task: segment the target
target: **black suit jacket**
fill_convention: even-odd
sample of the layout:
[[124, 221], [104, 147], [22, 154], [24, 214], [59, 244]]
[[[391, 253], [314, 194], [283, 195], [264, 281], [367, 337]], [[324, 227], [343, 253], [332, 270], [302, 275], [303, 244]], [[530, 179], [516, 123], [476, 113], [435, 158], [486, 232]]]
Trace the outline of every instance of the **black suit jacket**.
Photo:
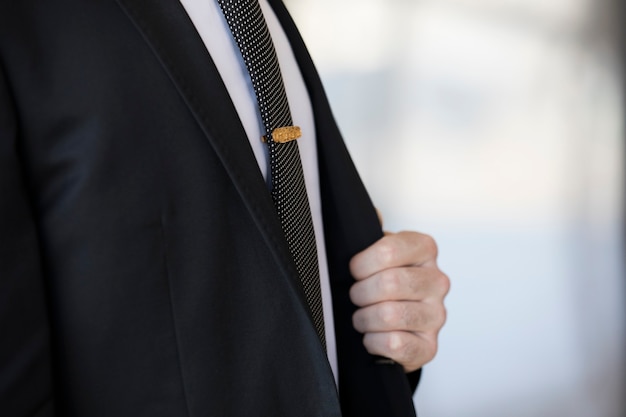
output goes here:
[[339, 365], [339, 396], [324, 352], [318, 341], [275, 210], [234, 107], [211, 59], [178, 0], [0, 0], [0, 327], [0, 414], [4, 416], [153, 416], [413, 416], [410, 385], [399, 366], [376, 365], [351, 323], [349, 258], [382, 236], [376, 214], [344, 146], [312, 62], [283, 4], [270, 1], [290, 40], [310, 94], [316, 121], [323, 211], [335, 315]]

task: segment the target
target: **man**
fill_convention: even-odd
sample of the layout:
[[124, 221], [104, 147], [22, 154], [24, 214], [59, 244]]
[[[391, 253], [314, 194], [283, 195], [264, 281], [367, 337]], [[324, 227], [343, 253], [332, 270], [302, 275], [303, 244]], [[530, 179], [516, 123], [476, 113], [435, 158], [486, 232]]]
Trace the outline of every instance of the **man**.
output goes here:
[[0, 416], [412, 416], [411, 388], [416, 386], [420, 369], [437, 351], [437, 334], [446, 318], [443, 302], [449, 283], [436, 266], [436, 248], [431, 238], [414, 232], [382, 235], [377, 216], [344, 147], [311, 60], [282, 2], [260, 1], [278, 57], [294, 119], [304, 126], [298, 141], [315, 230], [324, 308], [326, 344], [320, 342], [299, 275], [268, 188], [267, 155], [258, 138], [260, 118], [244, 64], [232, 57], [237, 48], [214, 1], [114, 0], [77, 1], [1, 0], [0, 5], [0, 247]]

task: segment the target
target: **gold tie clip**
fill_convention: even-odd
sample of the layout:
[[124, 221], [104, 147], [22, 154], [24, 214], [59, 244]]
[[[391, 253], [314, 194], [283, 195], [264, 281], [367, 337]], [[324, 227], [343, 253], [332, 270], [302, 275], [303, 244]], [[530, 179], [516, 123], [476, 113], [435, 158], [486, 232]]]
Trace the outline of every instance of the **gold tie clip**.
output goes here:
[[[302, 135], [300, 127], [296, 126], [288, 126], [284, 127], [277, 128], [272, 131], [272, 137], [273, 141], [280, 143], [286, 143], [297, 139], [301, 137]], [[265, 135], [261, 137], [262, 142], [266, 143], [267, 139]]]

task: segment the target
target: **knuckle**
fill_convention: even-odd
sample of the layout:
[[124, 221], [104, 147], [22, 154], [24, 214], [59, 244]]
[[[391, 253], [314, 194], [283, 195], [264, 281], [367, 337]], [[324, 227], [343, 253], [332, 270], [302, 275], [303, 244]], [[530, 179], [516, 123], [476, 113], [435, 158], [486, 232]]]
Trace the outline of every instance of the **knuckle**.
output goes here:
[[401, 363], [411, 363], [416, 361], [421, 355], [421, 349], [419, 343], [412, 343], [408, 333], [400, 332], [393, 332], [388, 335], [385, 348], [389, 352], [389, 356]]
[[407, 348], [405, 341], [399, 333], [393, 332], [394, 333], [389, 333], [386, 339], [386, 349], [392, 357], [396, 358], [401, 359], [405, 357], [405, 352]]
[[398, 294], [400, 290], [401, 284], [401, 278], [399, 273], [395, 270], [387, 270], [382, 273], [380, 277], [379, 284], [379, 288], [382, 293], [386, 295], [391, 295]]
[[448, 294], [450, 290], [451, 286], [451, 282], [449, 277], [446, 273], [440, 272], [439, 277], [439, 284], [444, 295]]
[[399, 308], [396, 303], [382, 303], [379, 308], [379, 317], [384, 326], [391, 328], [399, 321], [402, 314], [399, 310]]
[[428, 235], [423, 235], [423, 244], [427, 251], [432, 254], [436, 258], [438, 254], [438, 248], [437, 244], [435, 240], [432, 236]]

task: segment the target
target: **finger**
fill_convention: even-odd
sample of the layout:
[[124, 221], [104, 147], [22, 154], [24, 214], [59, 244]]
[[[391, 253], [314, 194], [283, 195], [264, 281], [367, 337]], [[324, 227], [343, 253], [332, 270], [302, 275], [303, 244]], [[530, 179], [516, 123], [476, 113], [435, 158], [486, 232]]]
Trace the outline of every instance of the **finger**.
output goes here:
[[385, 301], [419, 301], [431, 297], [442, 298], [447, 294], [450, 285], [448, 277], [437, 268], [425, 267], [404, 267], [387, 269], [368, 278], [357, 282], [351, 287], [350, 294], [351, 301], [357, 306], [362, 307]]
[[435, 241], [430, 236], [414, 232], [401, 232], [399, 233], [386, 235], [360, 253], [356, 254], [351, 260], [350, 265], [350, 270], [354, 278], [358, 280], [364, 279], [378, 272], [389, 268], [413, 265], [423, 265], [429, 262], [435, 262], [437, 255], [437, 247]]
[[408, 332], [388, 332], [384, 333], [369, 333], [364, 336], [363, 343], [366, 349], [370, 354], [382, 356], [393, 360], [403, 366], [406, 372], [411, 372], [418, 369], [433, 359], [437, 351], [437, 339], [427, 335], [415, 334]]
[[403, 331], [416, 332], [430, 332], [437, 333], [446, 321], [446, 310], [442, 303], [413, 302], [384, 302], [359, 309], [353, 314], [353, 325], [356, 330], [362, 333]]

